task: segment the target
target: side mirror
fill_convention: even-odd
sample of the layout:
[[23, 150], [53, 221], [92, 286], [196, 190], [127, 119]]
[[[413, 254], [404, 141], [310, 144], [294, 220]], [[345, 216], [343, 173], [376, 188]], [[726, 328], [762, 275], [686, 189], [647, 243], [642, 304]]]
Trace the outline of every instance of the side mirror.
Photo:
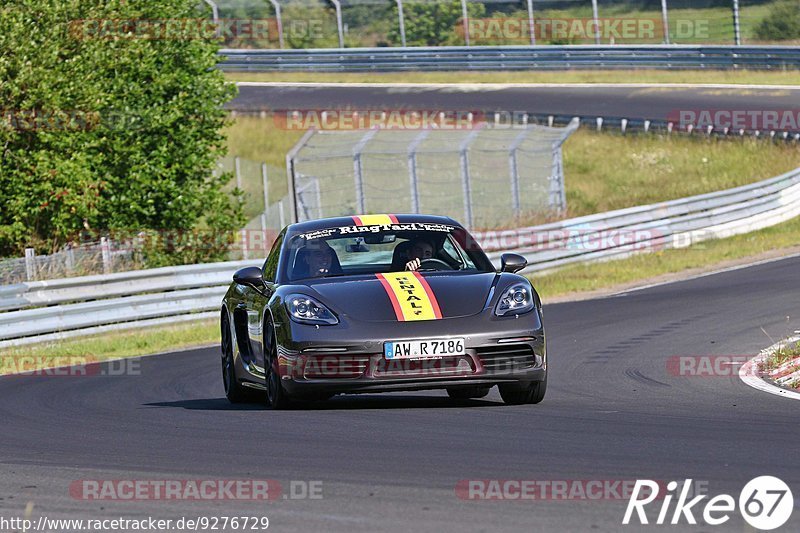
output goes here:
[[262, 275], [262, 271], [260, 267], [252, 266], [238, 270], [233, 277], [233, 281], [238, 284], [252, 287], [259, 290], [265, 286]]
[[501, 271], [504, 272], [515, 273], [521, 270], [527, 266], [527, 259], [519, 254], [511, 253], [506, 253], [501, 255]]

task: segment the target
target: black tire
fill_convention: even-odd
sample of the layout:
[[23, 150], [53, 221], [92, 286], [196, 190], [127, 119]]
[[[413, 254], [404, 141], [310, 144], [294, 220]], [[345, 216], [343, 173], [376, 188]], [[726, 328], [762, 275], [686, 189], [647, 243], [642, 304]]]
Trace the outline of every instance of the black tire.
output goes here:
[[524, 385], [510, 384], [500, 385], [499, 389], [501, 397], [505, 403], [510, 405], [533, 404], [539, 403], [543, 400], [546, 393], [547, 383], [547, 376], [544, 380], [530, 383]]
[[282, 386], [281, 379], [279, 372], [277, 353], [277, 340], [274, 333], [274, 328], [269, 323], [268, 332], [271, 339], [268, 351], [266, 354], [265, 369], [266, 402], [268, 407], [274, 410], [281, 410], [289, 408], [292, 403], [292, 399]]
[[482, 398], [488, 395], [491, 387], [469, 386], [467, 387], [450, 387], [446, 388], [448, 396], [452, 399], [462, 400], [469, 399], [475, 399]]
[[240, 385], [236, 377], [235, 372], [233, 354], [233, 341], [227, 316], [223, 316], [221, 323], [221, 330], [222, 372], [223, 384], [226, 397], [231, 403], [241, 403], [253, 401], [254, 397], [254, 393]]

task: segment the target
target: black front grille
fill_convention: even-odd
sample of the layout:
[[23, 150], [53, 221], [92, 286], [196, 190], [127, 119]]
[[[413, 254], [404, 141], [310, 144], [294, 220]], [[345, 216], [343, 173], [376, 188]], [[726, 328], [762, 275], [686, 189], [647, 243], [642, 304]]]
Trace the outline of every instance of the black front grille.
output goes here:
[[536, 366], [536, 360], [535, 355], [531, 346], [524, 344], [516, 345], [500, 345], [488, 347], [480, 347], [476, 349], [477, 354], [487, 374], [509, 373], [517, 371], [526, 370]]
[[472, 375], [475, 370], [471, 359], [467, 356], [450, 356], [441, 358], [421, 359], [409, 359], [387, 360], [382, 357], [374, 359], [373, 373], [374, 377], [424, 377], [444, 375]]
[[366, 371], [369, 361], [369, 355], [352, 355], [326, 354], [326, 355], [307, 356], [304, 367], [304, 378], [309, 379], [346, 378], [353, 379], [361, 377]]

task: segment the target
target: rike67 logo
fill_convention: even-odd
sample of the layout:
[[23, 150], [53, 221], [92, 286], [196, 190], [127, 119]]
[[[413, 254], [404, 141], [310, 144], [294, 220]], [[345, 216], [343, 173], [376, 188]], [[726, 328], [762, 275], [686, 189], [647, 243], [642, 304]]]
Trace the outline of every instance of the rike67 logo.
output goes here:
[[[704, 501], [709, 496], [705, 494], [690, 498], [692, 479], [686, 479], [681, 486], [676, 480], [666, 484], [666, 494], [660, 494], [660, 484], [651, 480], [637, 480], [630, 498], [622, 523], [626, 525], [637, 522], [642, 525], [651, 524], [645, 509], [650, 504], [657, 500], [662, 500], [657, 517], [653, 523], [659, 525], [670, 524], [675, 525], [683, 523], [695, 526], [698, 515], [705, 524], [714, 526], [725, 524], [736, 510], [737, 503], [733, 496], [726, 494], [721, 494]], [[738, 510], [749, 525], [758, 530], [773, 530], [785, 524], [790, 518], [794, 505], [793, 495], [788, 485], [778, 478], [771, 476], [760, 476], [749, 481], [742, 490], [738, 497]], [[676, 499], [674, 509], [672, 501]]]

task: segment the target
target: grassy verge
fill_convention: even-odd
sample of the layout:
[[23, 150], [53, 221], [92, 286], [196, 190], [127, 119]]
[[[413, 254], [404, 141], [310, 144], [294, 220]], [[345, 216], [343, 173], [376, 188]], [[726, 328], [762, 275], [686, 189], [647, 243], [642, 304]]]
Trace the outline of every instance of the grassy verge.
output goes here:
[[259, 73], [226, 73], [226, 78], [231, 81], [273, 82], [360, 83], [562, 83], [653, 83], [708, 84], [775, 85], [800, 85], [800, 71], [704, 71], [682, 70], [675, 71], [653, 70], [598, 70], [594, 71], [568, 70], [567, 71], [477, 72], [413, 72], [391, 73], [291, 73], [281, 72]]
[[132, 357], [186, 348], [219, 342], [219, 327], [216, 321], [206, 320], [172, 326], [166, 326], [148, 329], [122, 331], [99, 335], [12, 348], [0, 349], [0, 375], [22, 370], [21, 365], [30, 370], [27, 366], [33, 363], [40, 368], [49, 366], [47, 361], [51, 359], [58, 365], [63, 364], [59, 359], [70, 357], [85, 358], [87, 364], [115, 358]]

